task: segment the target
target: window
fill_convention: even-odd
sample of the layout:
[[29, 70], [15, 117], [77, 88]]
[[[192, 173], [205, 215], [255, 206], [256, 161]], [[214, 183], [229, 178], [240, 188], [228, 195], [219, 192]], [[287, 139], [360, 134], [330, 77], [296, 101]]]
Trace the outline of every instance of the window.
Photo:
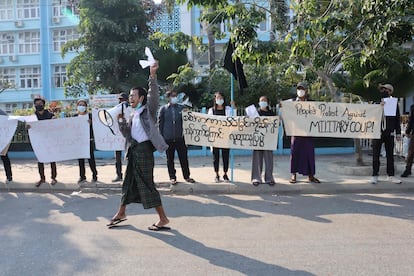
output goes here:
[[0, 78], [4, 81], [9, 83], [11, 87], [12, 86], [15, 86], [16, 82], [16, 70], [13, 68], [1, 68], [0, 71]]
[[54, 69], [54, 73], [53, 78], [54, 82], [54, 86], [57, 88], [63, 87], [67, 77], [66, 76], [66, 66], [62, 66], [64, 65], [60, 66], [55, 66]]
[[9, 20], [13, 19], [13, 0], [0, 0], [0, 20]]
[[17, 18], [20, 19], [28, 19], [39, 18], [39, 0], [17, 0], [17, 6], [16, 4], [17, 14]]
[[79, 4], [79, 0], [53, 0], [52, 6], [53, 16], [54, 17], [71, 16], [75, 15], [79, 15], [79, 10], [78, 8]]
[[40, 32], [20, 32], [19, 35], [19, 44], [18, 42], [19, 48], [19, 53], [39, 53], [40, 51]]
[[61, 29], [59, 30], [54, 30], [53, 33], [53, 50], [57, 52], [60, 52], [62, 47], [66, 44], [66, 42], [73, 40], [78, 39], [79, 35], [76, 29]]
[[25, 68], [21, 68], [20, 71], [20, 88], [39, 88], [40, 86], [41, 81], [40, 72], [40, 68], [38, 67], [29, 67]]
[[5, 55], [14, 53], [14, 37], [12, 33], [1, 33], [0, 36], [0, 54]]

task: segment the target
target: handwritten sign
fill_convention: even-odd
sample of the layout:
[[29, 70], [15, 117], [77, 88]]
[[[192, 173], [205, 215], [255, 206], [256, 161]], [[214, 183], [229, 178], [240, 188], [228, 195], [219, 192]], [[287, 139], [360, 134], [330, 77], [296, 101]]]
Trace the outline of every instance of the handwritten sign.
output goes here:
[[32, 147], [39, 162], [46, 163], [59, 161], [70, 160], [85, 158], [90, 158], [90, 138], [88, 117], [75, 117], [58, 119], [44, 120], [33, 122], [30, 123], [29, 135]]
[[4, 150], [8, 145], [13, 137], [14, 134], [17, 126], [17, 120], [9, 120], [8, 116], [6, 116], [0, 115], [0, 151], [2, 154], [6, 154], [8, 152]]
[[230, 116], [232, 117], [210, 115], [189, 111], [182, 111], [183, 123], [183, 131], [186, 144], [224, 148], [241, 149], [268, 150], [275, 150], [277, 146], [278, 134], [278, 130], [280, 121], [278, 116], [260, 117], [250, 118], [243, 116]]
[[95, 146], [97, 150], [106, 151], [120, 151], [124, 150], [125, 144], [125, 139], [119, 130], [119, 127], [116, 116], [112, 124], [105, 124], [99, 119], [98, 114], [99, 110], [95, 108], [92, 112], [92, 124], [94, 135], [95, 142]]
[[381, 105], [356, 104], [338, 103], [315, 102], [307, 101], [284, 101], [282, 111], [283, 122], [288, 136], [302, 136], [325, 137], [348, 138], [365, 138], [376, 139], [380, 138], [381, 132], [381, 122], [383, 109]]

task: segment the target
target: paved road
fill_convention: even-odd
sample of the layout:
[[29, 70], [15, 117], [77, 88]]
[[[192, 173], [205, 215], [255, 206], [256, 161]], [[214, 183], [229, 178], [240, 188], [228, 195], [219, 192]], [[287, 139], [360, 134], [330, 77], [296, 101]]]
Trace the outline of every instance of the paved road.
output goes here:
[[143, 210], [140, 205], [131, 205], [128, 210], [129, 218], [121, 227], [109, 230], [105, 225], [114, 212], [119, 202], [119, 194], [69, 193], [0, 193], [0, 275], [195, 275], [199, 274], [216, 275], [414, 275], [414, 194], [359, 194], [278, 196], [269, 194], [257, 195], [163, 195], [163, 202], [171, 221], [172, 232], [152, 232], [145, 229], [157, 219], [153, 210]]

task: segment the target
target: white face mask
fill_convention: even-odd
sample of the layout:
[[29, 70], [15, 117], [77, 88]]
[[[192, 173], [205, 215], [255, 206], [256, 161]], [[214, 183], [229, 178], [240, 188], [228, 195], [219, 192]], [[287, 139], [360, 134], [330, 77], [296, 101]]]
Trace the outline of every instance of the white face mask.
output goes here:
[[173, 104], [177, 104], [178, 102], [178, 97], [171, 97], [170, 99], [170, 103]]
[[300, 97], [304, 97], [306, 93], [306, 91], [302, 89], [298, 89], [297, 92], [297, 96]]
[[259, 105], [261, 108], [266, 108], [268, 105], [269, 104], [265, 101], [261, 101], [260, 100]]
[[224, 104], [224, 100], [222, 99], [216, 99], [216, 104], [219, 105], [223, 105]]
[[77, 106], [77, 110], [81, 113], [85, 112], [86, 110], [86, 106]]

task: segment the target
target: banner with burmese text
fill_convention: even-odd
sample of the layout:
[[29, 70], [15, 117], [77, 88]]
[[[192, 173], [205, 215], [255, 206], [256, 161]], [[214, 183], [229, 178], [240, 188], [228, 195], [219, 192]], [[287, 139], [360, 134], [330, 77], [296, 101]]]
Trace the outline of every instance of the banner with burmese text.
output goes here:
[[283, 101], [281, 112], [285, 129], [288, 136], [303, 136], [324, 137], [347, 138], [353, 138], [376, 139], [380, 138], [381, 132], [381, 122], [383, 111], [383, 106], [378, 104], [358, 104], [304, 101]]
[[183, 125], [183, 131], [186, 144], [202, 146], [207, 146], [223, 148], [240, 149], [265, 150], [273, 150], [277, 149], [278, 131], [280, 121], [278, 116], [260, 117], [251, 118], [244, 116], [230, 116], [232, 117], [210, 115], [189, 111], [182, 111]]

